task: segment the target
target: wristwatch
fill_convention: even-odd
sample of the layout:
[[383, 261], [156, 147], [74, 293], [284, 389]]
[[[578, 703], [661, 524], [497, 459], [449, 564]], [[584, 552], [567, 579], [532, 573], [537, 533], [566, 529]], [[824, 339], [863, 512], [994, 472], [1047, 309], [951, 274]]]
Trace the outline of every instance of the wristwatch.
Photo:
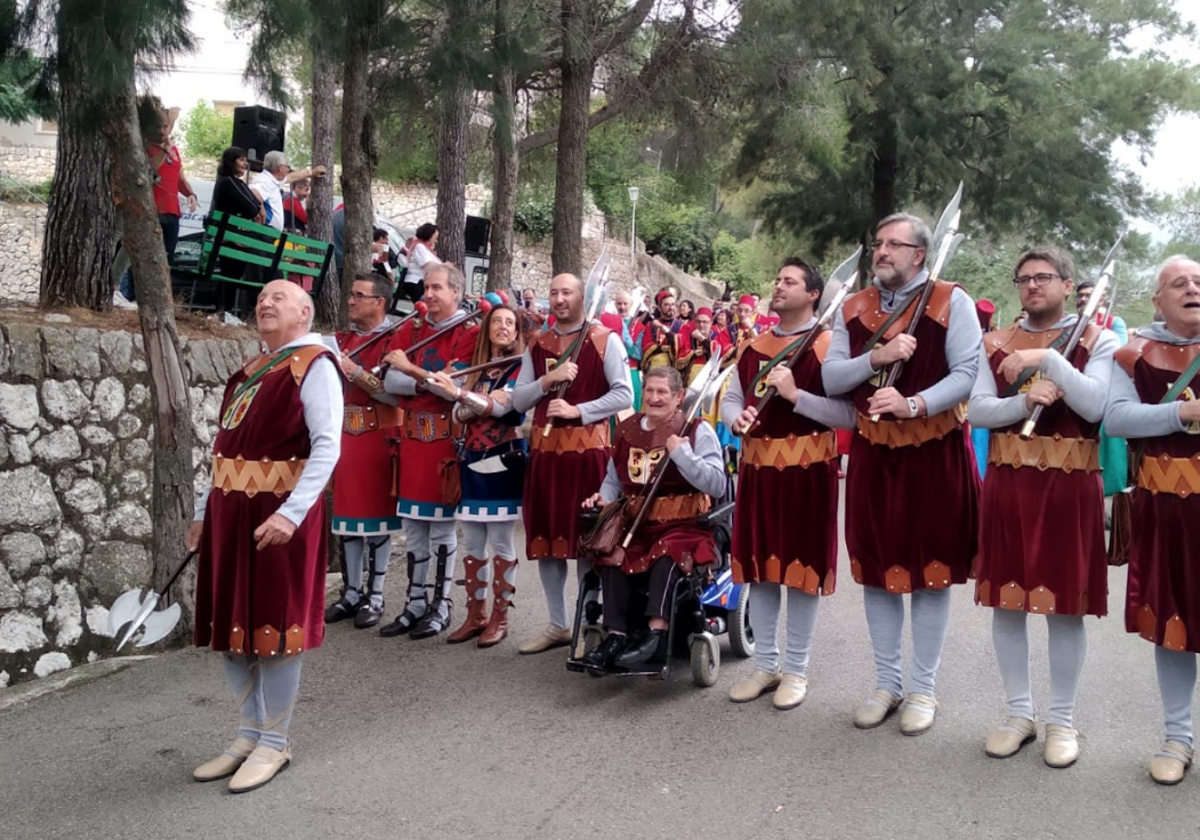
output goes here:
[[914, 418], [918, 416], [919, 406], [915, 397], [909, 397], [907, 400], [910, 418]]

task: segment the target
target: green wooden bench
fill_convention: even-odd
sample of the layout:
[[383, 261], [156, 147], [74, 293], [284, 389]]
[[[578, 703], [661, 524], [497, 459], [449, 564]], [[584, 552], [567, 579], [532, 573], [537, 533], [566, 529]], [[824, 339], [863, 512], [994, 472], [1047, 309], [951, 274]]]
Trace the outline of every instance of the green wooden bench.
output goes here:
[[248, 289], [260, 289], [266, 282], [241, 276], [230, 276], [220, 273], [221, 258], [228, 258], [264, 270], [258, 273], [267, 281], [280, 278], [311, 277], [314, 297], [318, 293], [333, 257], [332, 244], [294, 233], [279, 231], [271, 226], [260, 224], [218, 211], [213, 211], [205, 222], [199, 269], [193, 281], [193, 300], [196, 282], [227, 283]]

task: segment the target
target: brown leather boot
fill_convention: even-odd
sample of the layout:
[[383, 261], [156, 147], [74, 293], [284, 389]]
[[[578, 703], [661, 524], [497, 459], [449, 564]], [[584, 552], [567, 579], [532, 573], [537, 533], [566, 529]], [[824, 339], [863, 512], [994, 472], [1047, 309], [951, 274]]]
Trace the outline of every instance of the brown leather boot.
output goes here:
[[479, 639], [478, 646], [484, 648], [496, 645], [508, 636], [508, 623], [507, 612], [516, 589], [505, 581], [505, 572], [518, 564], [517, 559], [507, 560], [496, 556], [493, 568], [493, 590], [494, 600], [492, 612], [486, 627]]
[[463, 582], [466, 592], [466, 617], [462, 625], [447, 637], [447, 643], [452, 644], [462, 643], [482, 634], [488, 623], [486, 612], [486, 599], [475, 598], [475, 591], [487, 585], [479, 580], [479, 572], [487, 566], [488, 560], [467, 556], [464, 559], [464, 578]]

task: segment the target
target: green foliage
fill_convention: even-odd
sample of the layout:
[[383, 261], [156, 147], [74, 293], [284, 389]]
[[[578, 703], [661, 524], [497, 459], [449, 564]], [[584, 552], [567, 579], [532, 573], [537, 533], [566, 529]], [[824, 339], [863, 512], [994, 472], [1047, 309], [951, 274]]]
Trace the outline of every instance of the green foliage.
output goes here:
[[18, 183], [0, 179], [0, 201], [15, 203], [32, 203], [35, 199], [43, 203], [48, 203], [53, 179], [35, 183]]
[[205, 158], [213, 160], [219, 159], [221, 154], [231, 143], [233, 124], [232, 114], [223, 115], [216, 111], [209, 102], [200, 99], [179, 122], [177, 132], [183, 141], [184, 153], [191, 159], [195, 160]]
[[705, 209], [686, 204], [658, 205], [651, 203], [643, 217], [638, 219], [638, 232], [646, 244], [647, 253], [659, 255], [684, 271], [705, 274], [713, 268], [714, 262], [713, 237], [715, 233], [713, 215]]
[[1173, 107], [1193, 107], [1197, 82], [1194, 69], [1153, 49], [1132, 55], [1124, 38], [1136, 28], [1191, 37], [1167, 0], [967, 0], [954, 4], [927, 2], [898, 6], [888, 0], [748, 0], [733, 50], [745, 77], [734, 94], [745, 104], [746, 125], [737, 172], [785, 184], [787, 190], [764, 199], [763, 208], [772, 224], [812, 234], [818, 251], [837, 239], [858, 239], [878, 217], [899, 207], [940, 206], [960, 178], [967, 183], [967, 218], [980, 223], [989, 236], [1015, 229], [1037, 237], [1063, 240], [1090, 255], [1108, 246], [1125, 216], [1136, 215], [1146, 204], [1141, 186], [1111, 159], [1112, 146], [1118, 139], [1147, 150], [1160, 116]]
[[533, 242], [541, 242], [550, 237], [553, 231], [553, 210], [554, 202], [552, 193], [548, 194], [544, 191], [526, 190], [518, 199], [514, 217], [514, 231], [525, 235]]

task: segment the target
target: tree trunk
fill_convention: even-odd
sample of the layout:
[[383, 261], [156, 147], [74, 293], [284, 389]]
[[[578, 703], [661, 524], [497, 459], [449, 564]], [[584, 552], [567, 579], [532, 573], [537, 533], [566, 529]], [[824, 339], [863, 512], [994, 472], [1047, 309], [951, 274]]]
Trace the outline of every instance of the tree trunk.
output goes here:
[[346, 302], [356, 274], [369, 272], [371, 267], [371, 249], [373, 226], [373, 209], [370, 186], [374, 163], [373, 120], [370, 113], [368, 80], [372, 26], [369, 19], [360, 18], [351, 22], [347, 29], [348, 50], [344, 66], [342, 112], [342, 168], [341, 179], [345, 210], [344, 255], [339, 324], [344, 321], [347, 309]]
[[442, 261], [465, 268], [465, 190], [467, 178], [468, 134], [472, 90], [468, 79], [460, 72], [446, 86], [442, 95], [436, 221], [439, 231], [439, 250]]
[[[329, 171], [325, 178], [313, 179], [308, 205], [308, 235], [315, 239], [331, 243], [333, 238], [332, 221], [334, 185], [333, 170], [336, 123], [337, 66], [336, 55], [326, 33], [315, 32], [310, 40], [313, 54], [312, 103], [312, 159], [314, 163], [327, 165]], [[323, 329], [332, 330], [340, 327], [340, 279], [336, 274], [336, 264], [331, 261], [329, 270], [323, 279], [320, 292], [315, 303], [316, 321]]]
[[[112, 164], [112, 190], [123, 224], [122, 244], [131, 260], [148, 371], [152, 409], [154, 418], [152, 500], [154, 583], [160, 587], [183, 556], [185, 536], [194, 513], [192, 448], [194, 440], [188, 387], [175, 320], [169, 270], [152, 194], [149, 166], [138, 124], [132, 60], [126, 68], [124, 88], [110, 95], [94, 95], [104, 116], [101, 127]], [[190, 586], [178, 585], [175, 591], [186, 594], [183, 605], [190, 616], [194, 608]]]
[[505, 57], [495, 72], [493, 96], [493, 154], [494, 158], [489, 265], [487, 289], [491, 291], [510, 289], [512, 282], [512, 265], [514, 257], [513, 231], [519, 174], [519, 157], [515, 112], [516, 78], [508, 57], [511, 53], [506, 44], [511, 35], [509, 28], [509, 0], [495, 0], [494, 35], [495, 52]]
[[111, 307], [113, 286], [110, 277], [116, 239], [113, 204], [109, 186], [109, 161], [89, 94], [88, 71], [82, 57], [78, 30], [58, 24], [58, 128], [56, 168], [50, 195], [42, 251], [39, 302], [42, 307], [80, 306], [99, 311]]
[[887, 112], [875, 115], [874, 147], [875, 155], [872, 167], [872, 210], [874, 215], [872, 228], [882, 219], [896, 211], [897, 205], [896, 185], [898, 170], [898, 126], [894, 114]]
[[561, 81], [561, 107], [558, 137], [552, 251], [552, 274], [581, 273], [582, 255], [582, 232], [590, 101], [595, 62], [593, 50], [588, 37], [587, 0], [561, 0], [561, 15], [563, 39], [560, 67]]

